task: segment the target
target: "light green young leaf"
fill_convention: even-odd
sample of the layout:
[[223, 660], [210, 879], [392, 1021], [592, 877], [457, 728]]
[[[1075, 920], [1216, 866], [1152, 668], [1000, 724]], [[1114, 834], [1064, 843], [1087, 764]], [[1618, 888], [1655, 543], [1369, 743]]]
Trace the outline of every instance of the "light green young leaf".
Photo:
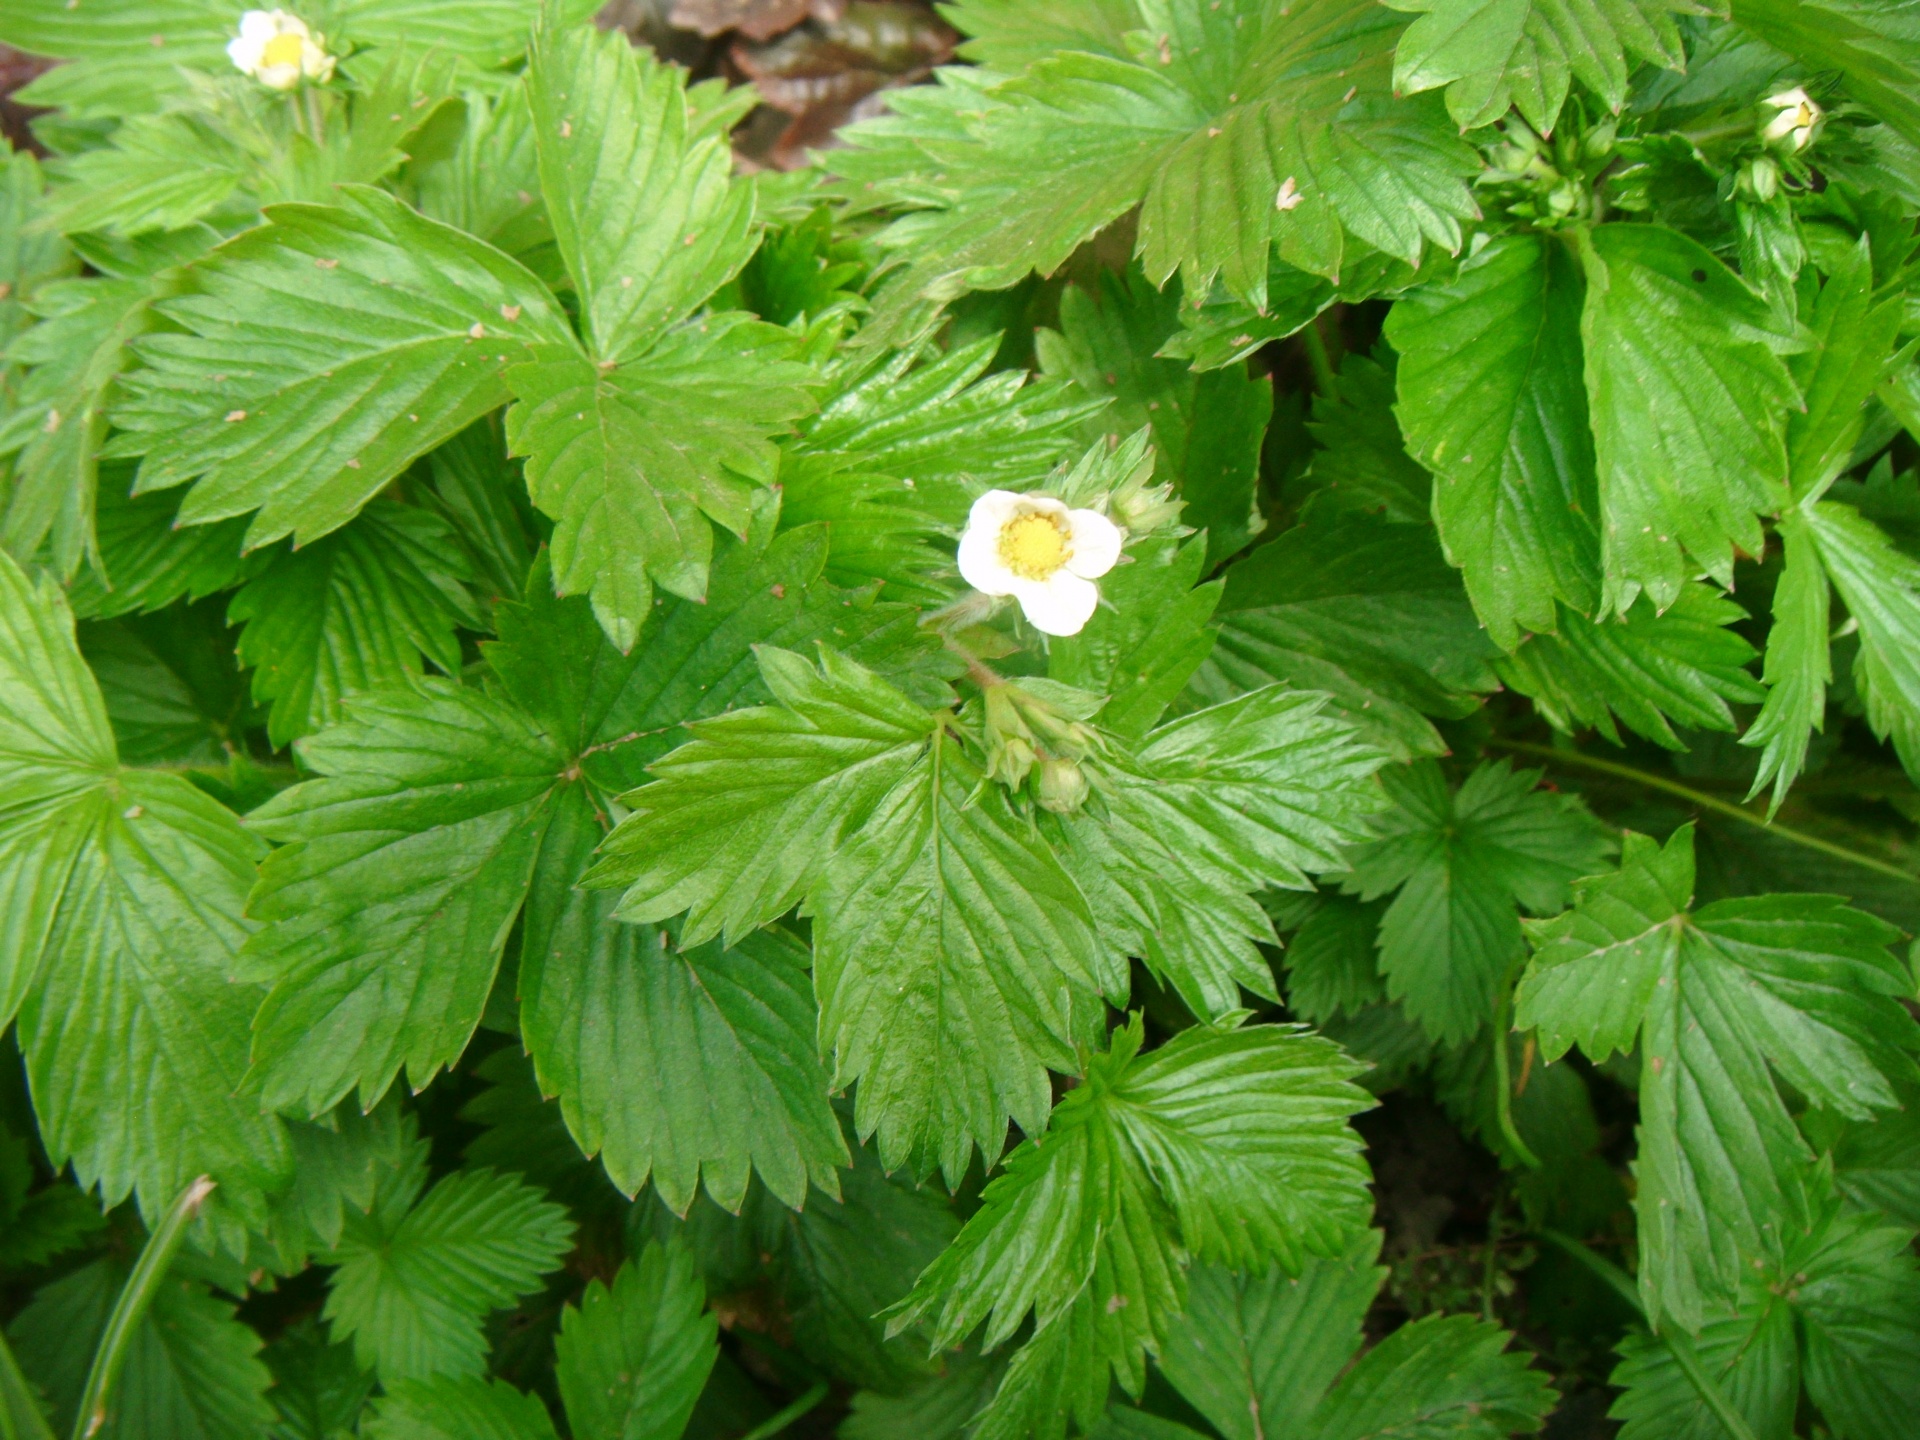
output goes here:
[[1643, 589], [1662, 611], [1679, 596], [1691, 572], [1702, 568], [1730, 590], [1734, 550], [1757, 556], [1764, 545], [1758, 514], [1777, 512], [1788, 500], [1784, 418], [1800, 397], [1776, 350], [1788, 345], [1769, 306], [1706, 248], [1675, 230], [1644, 224], [1610, 224], [1593, 231], [1582, 252], [1588, 287], [1581, 327], [1598, 477], [1605, 609], [1625, 615]]
[[[275, 1416], [264, 1394], [273, 1378], [258, 1356], [263, 1344], [254, 1330], [236, 1317], [233, 1306], [209, 1293], [205, 1286], [175, 1277], [163, 1281], [128, 1344], [124, 1366], [111, 1393], [107, 1419], [95, 1433], [99, 1440], [258, 1440]], [[21, 1365], [48, 1393], [59, 1421], [70, 1425], [88, 1375], [88, 1366], [127, 1273], [119, 1263], [101, 1258], [42, 1288], [8, 1329]]]
[[1448, 558], [1462, 568], [1468, 593], [1495, 641], [1511, 650], [1523, 629], [1553, 630], [1556, 599], [1581, 612], [1591, 612], [1599, 594], [1598, 494], [1586, 398], [1579, 369], [1582, 278], [1562, 245], [1549, 237], [1514, 236], [1495, 240], [1465, 264], [1451, 284], [1422, 287], [1394, 305], [1385, 332], [1399, 354], [1397, 412], [1411, 452], [1435, 474], [1433, 512]]
[[191, 525], [257, 511], [246, 533], [251, 548], [291, 534], [302, 544], [342, 526], [410, 462], [509, 399], [504, 372], [531, 357], [533, 346], [574, 346], [565, 316], [540, 281], [510, 258], [367, 187], [346, 186], [334, 206], [272, 206], [267, 221], [187, 269], [157, 309], [180, 329], [150, 336], [137, 348], [147, 367], [126, 378], [113, 421], [128, 432], [114, 440], [110, 453], [143, 455], [138, 486], [143, 493], [195, 481], [181, 505], [179, 521]]
[[1858, 627], [1861, 643], [1855, 662], [1855, 682], [1866, 703], [1868, 721], [1877, 737], [1890, 740], [1909, 774], [1920, 774], [1920, 564], [1893, 545], [1883, 530], [1851, 507], [1824, 500], [1807, 511], [1808, 529], [1821, 564]]
[[1912, 82], [1920, 61], [1920, 26], [1905, 7], [1877, 5], [1856, 0], [1735, 0], [1730, 9], [1736, 22], [1815, 71], [1838, 70], [1853, 95], [1912, 144], [1920, 145], [1920, 97]]
[[1034, 1335], [1016, 1356], [988, 1415], [999, 1414], [1000, 1433], [1017, 1433], [1016, 1422], [1041, 1423], [1056, 1434], [1069, 1411], [1087, 1428], [1105, 1405], [1109, 1367], [1134, 1394], [1144, 1381], [1144, 1354], [1161, 1352], [1186, 1296], [1181, 1255], [1249, 1269], [1300, 1269], [1310, 1255], [1340, 1254], [1366, 1213], [1364, 1171], [1347, 1118], [1368, 1103], [1351, 1079], [1360, 1069], [1328, 1042], [1284, 1027], [1191, 1028], [1143, 1058], [1138, 1020], [1113, 1034], [1111, 1051], [1091, 1057], [1085, 1082], [1060, 1100], [1043, 1143], [1024, 1142], [983, 1194], [982, 1207], [894, 1313], [894, 1329], [926, 1318], [936, 1348], [948, 1347], [985, 1322], [984, 1346], [1004, 1343], [1032, 1314]]
[[1069, 50], [1036, 60], [1010, 79], [950, 80], [941, 91], [901, 107], [925, 138], [884, 122], [849, 132], [856, 153], [835, 163], [843, 177], [935, 212], [899, 220], [881, 243], [909, 251], [905, 268], [890, 284], [873, 338], [887, 338], [920, 300], [942, 301], [968, 288], [1004, 289], [1032, 270], [1050, 274], [1082, 242], [1136, 204], [1141, 207], [1137, 252], [1153, 284], [1179, 271], [1187, 294], [1204, 295], [1218, 273], [1232, 293], [1264, 306], [1270, 245], [1288, 262], [1329, 277], [1340, 273], [1343, 228], [1374, 247], [1415, 263], [1426, 244], [1457, 250], [1463, 221], [1478, 213], [1461, 178], [1473, 170], [1465, 150], [1432, 107], [1388, 103], [1390, 51], [1399, 22], [1354, 0], [1320, 0], [1282, 12], [1252, 0], [1215, 5], [1139, 4], [1138, 41], [1107, 55]]
[[309, 545], [277, 554], [232, 598], [228, 622], [243, 624], [237, 647], [240, 663], [253, 667], [252, 691], [257, 704], [271, 703], [268, 736], [277, 747], [339, 721], [343, 699], [354, 692], [401, 685], [421, 673], [423, 657], [447, 674], [457, 674], [462, 662], [456, 628], [484, 626], [470, 588], [474, 578], [448, 526], [428, 511], [377, 499], [347, 526]]
[[1213, 701], [1275, 681], [1332, 695], [1332, 712], [1352, 724], [1366, 739], [1400, 760], [1443, 753], [1446, 745], [1426, 717], [1461, 718], [1477, 708], [1480, 694], [1497, 686], [1487, 661], [1498, 653], [1477, 625], [1457, 574], [1441, 559], [1428, 530], [1393, 523], [1378, 515], [1314, 514], [1229, 569], [1218, 613], [1220, 636], [1192, 684], [1196, 694]]
[[679, 1440], [718, 1353], [715, 1318], [705, 1308], [705, 1293], [690, 1256], [682, 1247], [652, 1244], [621, 1268], [610, 1287], [591, 1281], [578, 1307], [566, 1310], [556, 1347], [556, 1379], [574, 1435], [619, 1440]]
[[515, 1177], [467, 1169], [445, 1177], [423, 1196], [424, 1156], [417, 1154], [409, 1165], [384, 1179], [371, 1211], [348, 1219], [340, 1245], [324, 1259], [335, 1266], [324, 1313], [335, 1339], [351, 1338], [361, 1363], [387, 1382], [440, 1375], [479, 1376], [488, 1350], [481, 1323], [487, 1315], [540, 1288], [542, 1275], [558, 1266], [574, 1229], [564, 1210]]
[[520, 1392], [505, 1381], [438, 1375], [425, 1379], [398, 1380], [386, 1386], [361, 1434], [369, 1440], [557, 1440], [557, 1433], [544, 1403], [536, 1396]]
[[1730, 732], [1737, 727], [1728, 703], [1758, 704], [1767, 694], [1746, 669], [1755, 654], [1751, 645], [1730, 626], [1746, 616], [1741, 608], [1706, 584], [1687, 584], [1663, 612], [1644, 595], [1622, 617], [1593, 622], [1562, 605], [1556, 633], [1534, 635], [1493, 665], [1502, 682], [1532, 699], [1540, 714], [1564, 733], [1591, 726], [1617, 745], [1621, 743], [1615, 717], [1636, 733], [1668, 749], [1685, 749], [1669, 721], [1687, 728]]
[[1638, 1197], [1641, 1290], [1651, 1316], [1695, 1327], [1713, 1303], [1730, 1301], [1747, 1266], [1778, 1255], [1786, 1233], [1809, 1226], [1811, 1151], [1774, 1088], [1775, 1072], [1816, 1107], [1859, 1119], [1896, 1103], [1891, 1081], [1912, 1075], [1920, 1033], [1896, 997], [1912, 992], [1911, 974], [1884, 949], [1898, 932], [1829, 896], [1772, 895], [1720, 902], [1689, 912], [1694, 876], [1691, 827], [1682, 827], [1664, 847], [1630, 832], [1619, 872], [1578, 883], [1575, 909], [1529, 926], [1536, 954], [1517, 992], [1516, 1024], [1538, 1030], [1542, 1054], [1551, 1061], [1576, 1042], [1594, 1060], [1639, 1042], [1644, 1062]]
[[1123, 274], [1102, 271], [1093, 290], [1070, 285], [1060, 297], [1060, 331], [1042, 330], [1036, 334], [1036, 354], [1044, 374], [1070, 376], [1082, 394], [1111, 401], [1085, 428], [1115, 444], [1145, 426], [1152, 427], [1157, 479], [1174, 485], [1185, 506], [1180, 523], [1207, 532], [1207, 555], [1213, 564], [1236, 552], [1265, 524], [1254, 508], [1262, 445], [1273, 404], [1271, 383], [1232, 366], [1199, 375], [1176, 360], [1158, 358], [1155, 351], [1179, 329], [1180, 295], [1175, 286], [1157, 290], [1133, 267]]
[[1398, 890], [1380, 921], [1378, 940], [1387, 993], [1435, 1039], [1456, 1047], [1473, 1037], [1492, 1017], [1495, 1001], [1523, 953], [1519, 909], [1548, 914], [1566, 906], [1571, 883], [1595, 870], [1615, 848], [1606, 831], [1578, 799], [1537, 789], [1542, 771], [1513, 771], [1506, 761], [1479, 766], [1452, 795], [1438, 767], [1429, 761], [1386, 771], [1381, 776], [1395, 808], [1374, 824], [1380, 838], [1350, 848], [1343, 888], [1369, 902]]
[[1551, 133], [1575, 77], [1615, 114], [1622, 110], [1635, 61], [1675, 70], [1684, 69], [1686, 56], [1675, 15], [1697, 13], [1689, 0], [1396, 0], [1392, 8], [1421, 14], [1402, 38], [1396, 54], [1395, 89], [1408, 94], [1446, 86], [1448, 111], [1463, 130], [1491, 124], [1513, 108], [1540, 134]]
[[1763, 676], [1767, 689], [1765, 704], [1739, 740], [1742, 745], [1764, 747], [1749, 797], [1773, 784], [1769, 815], [1776, 811], [1804, 766], [1811, 732], [1824, 729], [1827, 687], [1832, 677], [1829, 649], [1830, 599], [1828, 580], [1806, 516], [1798, 509], [1783, 517], [1778, 527], [1784, 550], [1784, 565], [1775, 589]]
[[0, 753], [0, 1013], [15, 1014], [42, 1140], [55, 1166], [72, 1161], [77, 1178], [113, 1206], [134, 1192], [147, 1214], [158, 1214], [197, 1174], [211, 1173], [221, 1185], [222, 1210], [258, 1219], [264, 1194], [285, 1182], [289, 1159], [282, 1127], [233, 1093], [245, 1068], [242, 1037], [259, 992], [237, 981], [235, 953], [248, 932], [240, 908], [259, 848], [228, 811], [177, 776], [121, 769], [100, 692], [74, 644], [71, 615], [50, 581], [34, 586], [10, 559], [0, 560]]

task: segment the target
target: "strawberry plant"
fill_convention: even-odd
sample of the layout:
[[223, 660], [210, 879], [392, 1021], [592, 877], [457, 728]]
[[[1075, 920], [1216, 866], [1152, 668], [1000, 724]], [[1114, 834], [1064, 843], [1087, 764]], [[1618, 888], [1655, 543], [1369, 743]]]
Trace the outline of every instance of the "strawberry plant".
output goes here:
[[[1920, 907], [1920, 15], [1909, 0], [1056, 0], [954, 0], [955, 62], [875, 103], [800, 170], [736, 162], [754, 90], [668, 63], [575, 0], [335, 0], [255, 12], [235, 0], [5, 0], [0, 42], [51, 62], [13, 99], [32, 117], [0, 180], [0, 1436], [168, 1440], [731, 1440], [836, 1434], [848, 1440], [1250, 1440], [1527, 1434], [1899, 1440], [1920, 1408], [1920, 1002], [1910, 938]], [[694, 6], [709, 31], [839, 24], [844, 6]]]

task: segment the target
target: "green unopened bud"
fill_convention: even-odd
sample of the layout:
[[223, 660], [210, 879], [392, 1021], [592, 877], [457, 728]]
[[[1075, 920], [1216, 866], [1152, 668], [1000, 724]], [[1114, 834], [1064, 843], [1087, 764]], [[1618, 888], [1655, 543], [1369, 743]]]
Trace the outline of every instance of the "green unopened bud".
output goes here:
[[1779, 164], [1770, 157], [1762, 156], [1750, 160], [1741, 170], [1738, 181], [1738, 187], [1762, 203], [1771, 201], [1778, 192], [1781, 174]]
[[1069, 759], [1048, 756], [1040, 761], [1036, 786], [1036, 801], [1043, 809], [1060, 814], [1073, 814], [1083, 807], [1089, 792], [1089, 782], [1080, 764]]
[[984, 695], [985, 713], [985, 737], [989, 776], [1016, 790], [1024, 783], [1032, 769], [1036, 758], [1032, 734], [1017, 704], [1015, 686], [1001, 684], [988, 687]]

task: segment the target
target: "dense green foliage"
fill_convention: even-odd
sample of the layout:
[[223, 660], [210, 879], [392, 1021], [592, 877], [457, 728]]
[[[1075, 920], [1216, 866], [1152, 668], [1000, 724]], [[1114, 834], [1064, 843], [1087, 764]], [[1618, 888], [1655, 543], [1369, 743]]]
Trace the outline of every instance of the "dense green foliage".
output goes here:
[[1920, 921], [1920, 4], [1899, 0], [955, 0], [962, 56], [796, 173], [744, 172], [728, 140], [755, 100], [594, 27], [586, 4], [518, 0], [337, 0], [242, 21], [238, 0], [4, 0], [0, 42], [64, 61], [28, 86], [36, 148], [0, 151], [0, 1008], [10, 1058], [0, 1069], [0, 1436], [173, 1440], [728, 1440], [837, 1433], [849, 1440], [1303, 1440], [1615, 1433], [1632, 1440], [1901, 1440], [1920, 1411], [1920, 998], [1908, 936]]

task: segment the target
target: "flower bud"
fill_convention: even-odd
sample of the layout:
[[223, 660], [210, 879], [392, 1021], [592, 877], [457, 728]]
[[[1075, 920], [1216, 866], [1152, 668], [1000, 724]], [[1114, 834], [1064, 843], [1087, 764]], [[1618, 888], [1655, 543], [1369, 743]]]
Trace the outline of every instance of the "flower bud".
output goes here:
[[1036, 786], [1036, 801], [1043, 809], [1060, 814], [1073, 814], [1082, 807], [1089, 793], [1089, 783], [1083, 769], [1075, 760], [1048, 756], [1040, 761]]
[[1822, 110], [1807, 94], [1803, 88], [1796, 87], [1767, 97], [1763, 104], [1774, 112], [1761, 131], [1761, 139], [1770, 145], [1784, 142], [1790, 151], [1797, 152], [1808, 146], [1823, 115]]

